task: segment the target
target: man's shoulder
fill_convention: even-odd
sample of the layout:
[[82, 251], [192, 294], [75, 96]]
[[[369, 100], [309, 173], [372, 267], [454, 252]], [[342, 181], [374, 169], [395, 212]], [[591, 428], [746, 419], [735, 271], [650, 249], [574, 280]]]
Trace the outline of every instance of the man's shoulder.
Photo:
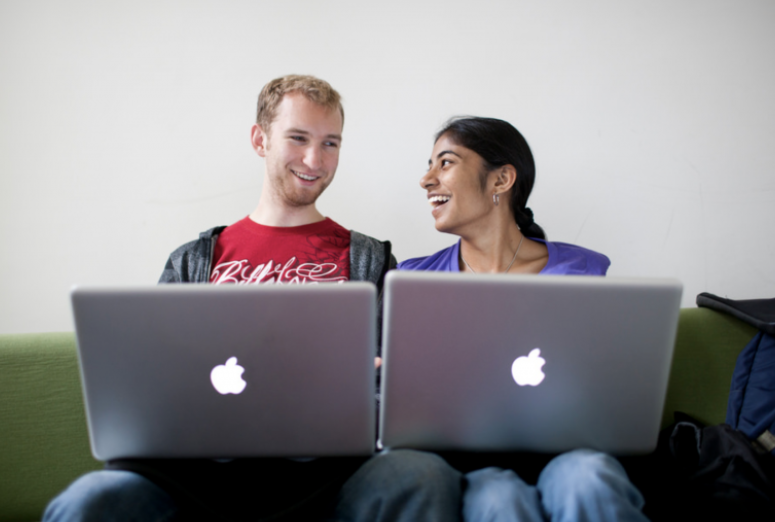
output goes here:
[[371, 249], [382, 249], [384, 244], [389, 243], [389, 241], [382, 241], [354, 230], [349, 230], [351, 245], [351, 249], [354, 244], [356, 248]]
[[209, 248], [211, 241], [223, 232], [228, 226], [217, 226], [200, 233], [199, 237], [180, 246], [170, 254], [170, 258], [191, 255], [204, 254], [205, 247]]
[[161, 283], [206, 282], [209, 276], [209, 265], [213, 242], [227, 226], [218, 226], [200, 233], [199, 238], [188, 242], [180, 246], [171, 253], [158, 282]]
[[350, 229], [350, 279], [358, 281], [370, 281], [380, 283], [386, 272], [396, 266], [396, 260], [392, 253], [392, 247], [390, 241], [383, 241]]
[[351, 257], [356, 256], [370, 256], [374, 255], [387, 257], [391, 255], [391, 244], [388, 240], [383, 241], [354, 230], [349, 230], [350, 236]]

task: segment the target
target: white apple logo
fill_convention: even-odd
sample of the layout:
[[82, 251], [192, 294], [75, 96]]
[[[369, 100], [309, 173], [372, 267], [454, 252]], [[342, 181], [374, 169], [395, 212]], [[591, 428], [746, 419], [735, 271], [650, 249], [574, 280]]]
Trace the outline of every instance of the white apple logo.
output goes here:
[[540, 348], [535, 348], [526, 356], [520, 356], [512, 363], [512, 374], [513, 378], [518, 385], [523, 386], [527, 385], [536, 386], [544, 380], [545, 376], [541, 369], [546, 361], [540, 356]]
[[212, 384], [216, 390], [221, 394], [239, 394], [245, 389], [247, 382], [241, 378], [244, 371], [244, 367], [237, 365], [237, 357], [230, 357], [224, 365], [219, 365], [213, 368], [210, 375]]

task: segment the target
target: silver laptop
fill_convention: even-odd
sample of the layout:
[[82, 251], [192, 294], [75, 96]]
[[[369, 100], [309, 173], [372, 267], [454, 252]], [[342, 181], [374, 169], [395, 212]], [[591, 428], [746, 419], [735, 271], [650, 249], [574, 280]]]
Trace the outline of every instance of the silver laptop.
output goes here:
[[375, 438], [376, 288], [368, 282], [336, 285], [248, 286], [168, 285], [128, 289], [75, 288], [71, 293], [92, 451], [96, 459], [157, 458], [305, 457], [372, 454]]
[[393, 271], [387, 275], [386, 287], [380, 439], [384, 447], [408, 447], [432, 450], [447, 450], [560, 452], [576, 448], [592, 448], [616, 454], [646, 453], [656, 447], [679, 315], [682, 285], [676, 280], [624, 279], [583, 276], [525, 276]]

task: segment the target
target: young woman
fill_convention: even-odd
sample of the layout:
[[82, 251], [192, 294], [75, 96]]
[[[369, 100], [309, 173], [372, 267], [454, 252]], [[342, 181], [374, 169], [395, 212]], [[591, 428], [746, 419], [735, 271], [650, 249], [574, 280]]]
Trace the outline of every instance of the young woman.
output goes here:
[[529, 146], [518, 130], [505, 121], [488, 118], [463, 118], [450, 121], [437, 135], [427, 173], [420, 180], [421, 187], [426, 190], [437, 230], [461, 236], [457, 244], [430, 256], [407, 260], [399, 264], [399, 269], [501, 273], [574, 274], [605, 275], [610, 262], [606, 256], [581, 247], [564, 243], [546, 241], [543, 230], [533, 220], [533, 213], [526, 205], [535, 180], [535, 166]]
[[[457, 243], [430, 256], [406, 260], [398, 265], [398, 269], [498, 273], [604, 275], [611, 263], [605, 255], [575, 245], [546, 241], [544, 232], [533, 220], [533, 213], [526, 205], [535, 180], [535, 167], [531, 151], [523, 136], [510, 124], [502, 120], [471, 117], [450, 120], [437, 135], [427, 173], [420, 180], [421, 187], [426, 190], [437, 230], [459, 236]], [[580, 449], [555, 457], [541, 472], [535, 486], [527, 485], [514, 471], [490, 467], [466, 474], [467, 485], [463, 499], [463, 516], [466, 521], [556, 520], [591, 521], [644, 521], [642, 496], [630, 482], [623, 468], [616, 459], [600, 452]]]

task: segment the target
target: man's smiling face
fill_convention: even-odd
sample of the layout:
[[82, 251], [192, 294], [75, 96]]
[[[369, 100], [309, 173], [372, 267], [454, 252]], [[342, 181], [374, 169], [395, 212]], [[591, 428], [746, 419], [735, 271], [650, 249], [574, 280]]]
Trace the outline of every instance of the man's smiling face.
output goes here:
[[314, 103], [301, 94], [293, 92], [285, 95], [278, 107], [277, 115], [267, 132], [259, 126], [254, 126], [252, 141], [257, 153], [266, 159], [266, 175], [269, 179], [269, 185], [277, 201], [291, 207], [299, 207], [312, 205], [333, 179], [338, 163], [343, 122], [340, 112]]

